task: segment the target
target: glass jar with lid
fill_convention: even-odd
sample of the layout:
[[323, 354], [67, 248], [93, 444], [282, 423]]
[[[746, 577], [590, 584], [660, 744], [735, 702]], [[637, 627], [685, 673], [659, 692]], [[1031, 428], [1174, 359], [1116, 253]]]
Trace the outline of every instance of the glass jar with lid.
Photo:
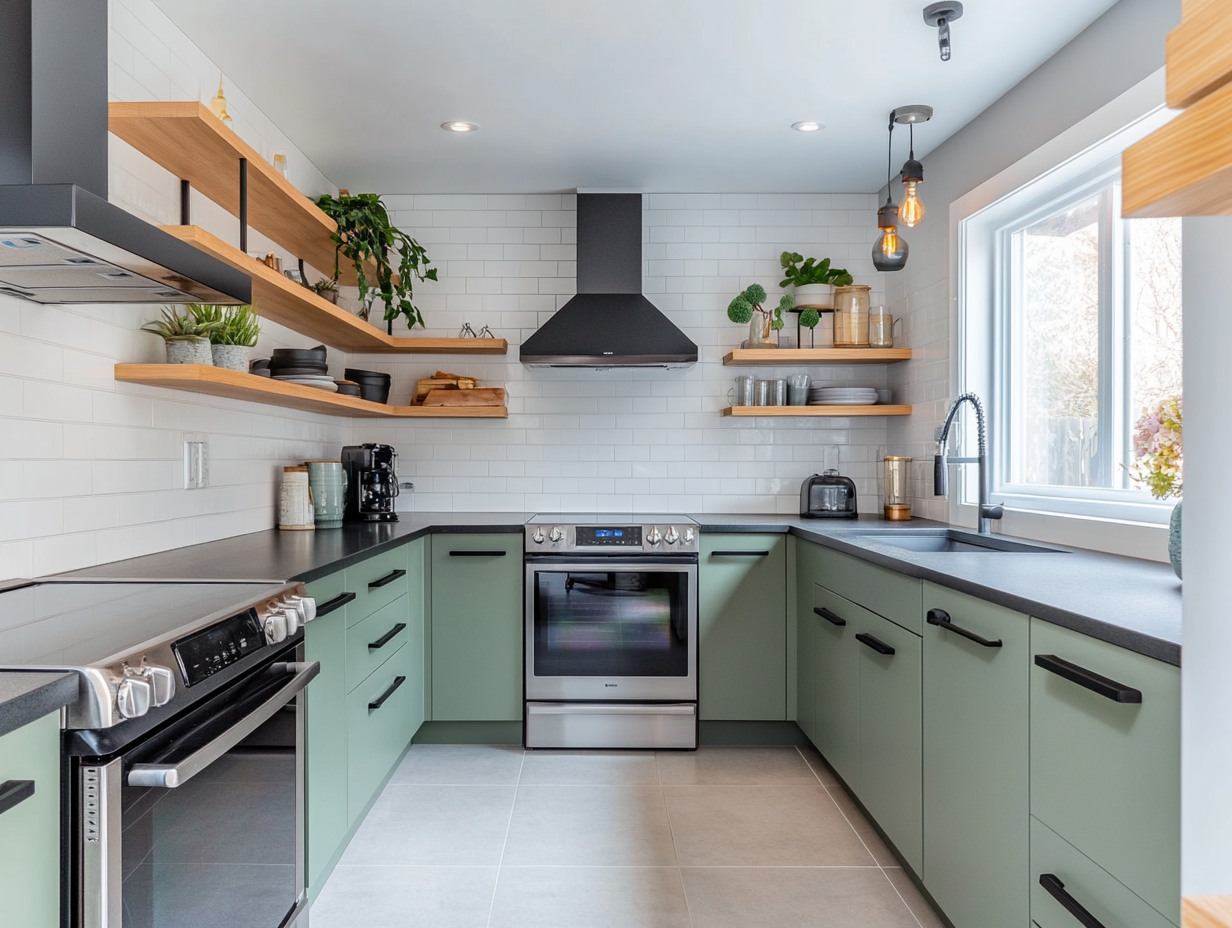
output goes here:
[[911, 516], [910, 469], [912, 458], [908, 456], [885, 456], [883, 460], [883, 492], [884, 496], [883, 509], [884, 517], [888, 520], [909, 520]]
[[834, 291], [834, 347], [869, 347], [869, 337], [870, 285], [850, 285], [837, 287]]

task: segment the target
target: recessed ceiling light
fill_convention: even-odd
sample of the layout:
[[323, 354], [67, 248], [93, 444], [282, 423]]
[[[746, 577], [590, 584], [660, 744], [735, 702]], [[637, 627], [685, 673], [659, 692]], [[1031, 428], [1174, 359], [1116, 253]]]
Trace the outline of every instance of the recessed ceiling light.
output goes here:
[[802, 132], [816, 132], [826, 127], [823, 123], [816, 121], [809, 120], [793, 123], [791, 127], [797, 131]]
[[476, 123], [464, 121], [449, 121], [441, 124], [441, 128], [451, 132], [460, 133], [467, 133], [476, 131], [480, 128]]

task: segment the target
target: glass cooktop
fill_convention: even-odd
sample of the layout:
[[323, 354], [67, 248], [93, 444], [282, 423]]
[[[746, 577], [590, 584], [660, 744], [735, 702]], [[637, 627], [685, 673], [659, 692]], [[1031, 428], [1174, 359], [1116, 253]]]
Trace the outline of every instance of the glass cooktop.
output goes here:
[[540, 524], [547, 525], [654, 525], [698, 525], [696, 521], [684, 515], [679, 514], [629, 513], [545, 513], [536, 515], [526, 522], [530, 525]]

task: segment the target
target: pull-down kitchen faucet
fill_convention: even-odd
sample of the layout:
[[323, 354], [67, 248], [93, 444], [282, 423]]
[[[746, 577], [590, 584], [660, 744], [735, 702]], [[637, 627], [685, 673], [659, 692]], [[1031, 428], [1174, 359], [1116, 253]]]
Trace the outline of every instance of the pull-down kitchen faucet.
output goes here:
[[[985, 419], [982, 403], [976, 394], [968, 392], [960, 396], [953, 402], [942, 426], [938, 428], [936, 435], [938, 446], [934, 461], [934, 495], [946, 496], [948, 492], [948, 463], [960, 464], [976, 463], [978, 467], [978, 533], [990, 534], [990, 520], [1003, 518], [1003, 506], [990, 504]], [[949, 430], [959, 408], [965, 402], [969, 402], [976, 412], [978, 440], [978, 457], [951, 458], [947, 456], [946, 446]]]

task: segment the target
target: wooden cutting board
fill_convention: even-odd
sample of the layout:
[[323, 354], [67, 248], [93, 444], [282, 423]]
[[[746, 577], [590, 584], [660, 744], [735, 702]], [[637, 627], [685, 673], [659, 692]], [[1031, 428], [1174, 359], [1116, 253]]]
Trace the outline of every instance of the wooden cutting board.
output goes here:
[[423, 406], [503, 406], [505, 402], [505, 395], [506, 391], [502, 388], [476, 388], [472, 389], [436, 389], [429, 391], [423, 402]]

